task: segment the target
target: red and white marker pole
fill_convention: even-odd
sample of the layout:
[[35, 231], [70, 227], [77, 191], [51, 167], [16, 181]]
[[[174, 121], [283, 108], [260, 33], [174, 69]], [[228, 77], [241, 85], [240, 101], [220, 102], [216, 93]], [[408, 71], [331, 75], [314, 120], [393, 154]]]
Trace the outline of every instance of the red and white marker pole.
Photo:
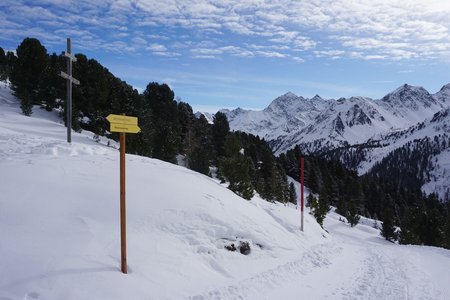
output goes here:
[[304, 229], [304, 159], [302, 156], [300, 159], [300, 168], [301, 188], [300, 197], [301, 203], [300, 201], [301, 219], [301, 226], [300, 228], [303, 233]]

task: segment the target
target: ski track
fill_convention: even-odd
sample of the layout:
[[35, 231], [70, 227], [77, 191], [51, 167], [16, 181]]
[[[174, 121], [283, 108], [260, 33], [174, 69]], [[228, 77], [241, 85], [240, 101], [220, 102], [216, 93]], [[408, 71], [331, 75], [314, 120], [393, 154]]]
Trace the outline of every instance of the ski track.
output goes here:
[[[349, 287], [341, 293], [343, 299], [353, 300], [354, 299], [409, 299], [408, 294], [408, 288], [407, 281], [405, 280], [403, 271], [395, 264], [395, 262], [377, 253], [377, 250], [368, 249], [368, 254], [364, 261], [360, 265], [364, 267], [363, 271], [356, 276], [353, 286]], [[395, 281], [393, 279], [397, 277]]]
[[[420, 270], [420, 255], [398, 245], [386, 246], [366, 245], [347, 240], [341, 240], [337, 242], [333, 241], [318, 245], [305, 252], [300, 259], [288, 262], [277, 267], [244, 279], [234, 279], [235, 283], [218, 288], [209, 290], [203, 293], [185, 298], [187, 300], [213, 300], [236, 299], [271, 299], [263, 296], [272, 290], [282, 290], [285, 285], [293, 285], [300, 281], [309, 288], [320, 298], [351, 300], [364, 299], [382, 300], [417, 299], [423, 300], [446, 299], [437, 290], [427, 274]], [[331, 279], [335, 287], [323, 295], [319, 285], [312, 286], [308, 284], [307, 277], [322, 275], [314, 273], [323, 271], [324, 268], [328, 268], [330, 272], [337, 271], [337, 275], [341, 269], [352, 270], [348, 277]], [[354, 259], [353, 266], [348, 266], [348, 260], [339, 261], [338, 257], [350, 253]]]
[[304, 253], [300, 259], [288, 262], [266, 271], [245, 279], [240, 279], [238, 283], [233, 284], [216, 289], [210, 290], [202, 294], [187, 297], [186, 300], [207, 300], [212, 299], [216, 300], [227, 299], [249, 299], [249, 296], [257, 294], [260, 299], [264, 295], [264, 291], [284, 284], [295, 280], [297, 276], [303, 276], [311, 273], [318, 269], [325, 267], [331, 264], [334, 257], [338, 255], [342, 252], [342, 247], [329, 242], [315, 246]]

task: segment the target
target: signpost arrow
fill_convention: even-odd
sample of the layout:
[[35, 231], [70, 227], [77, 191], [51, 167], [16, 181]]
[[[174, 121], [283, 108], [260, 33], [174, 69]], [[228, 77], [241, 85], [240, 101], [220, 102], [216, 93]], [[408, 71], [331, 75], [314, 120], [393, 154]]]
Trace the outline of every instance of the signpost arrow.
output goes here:
[[121, 123], [110, 123], [110, 131], [112, 132], [131, 133], [136, 133], [140, 132], [141, 129], [138, 126], [134, 125], [129, 125]]
[[[111, 124], [113, 123], [117, 123], [129, 125], [138, 125], [138, 118], [136, 117], [134, 117], [122, 115], [109, 114], [106, 118]], [[119, 132], [121, 131], [117, 131], [115, 132]]]

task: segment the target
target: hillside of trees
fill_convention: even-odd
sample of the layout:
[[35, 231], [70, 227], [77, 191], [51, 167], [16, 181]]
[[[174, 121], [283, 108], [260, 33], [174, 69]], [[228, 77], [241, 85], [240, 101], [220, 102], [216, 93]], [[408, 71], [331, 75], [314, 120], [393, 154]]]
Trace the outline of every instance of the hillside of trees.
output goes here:
[[[400, 168], [395, 166], [404, 162], [408, 158], [397, 154], [406, 151], [401, 149], [385, 159], [371, 172], [363, 176], [358, 176], [356, 172], [345, 168], [340, 162], [319, 157], [303, 155], [301, 150], [299, 146], [281, 155], [278, 159], [285, 169], [287, 174], [297, 180], [299, 179], [298, 166], [300, 157], [305, 157], [305, 183], [318, 198], [311, 197], [312, 203], [327, 210], [331, 204], [337, 208], [337, 212], [347, 217], [350, 224], [358, 214], [384, 221], [382, 233], [388, 240], [397, 240], [401, 243], [408, 244], [420, 244], [450, 248], [450, 203], [446, 201], [441, 202], [435, 194], [425, 195], [420, 189], [420, 185], [414, 185], [406, 184], [405, 178], [411, 176], [416, 180], [414, 176], [405, 171], [405, 175], [397, 173]], [[410, 151], [411, 159], [417, 159], [418, 151], [429, 149], [431, 151], [433, 143], [424, 143], [414, 151]], [[391, 168], [381, 168], [381, 164], [390, 164]], [[380, 174], [381, 170], [391, 170], [390, 173]], [[396, 226], [401, 228], [400, 234], [394, 230]], [[436, 145], [443, 142], [435, 139]]]
[[[127, 152], [159, 159], [177, 164], [180, 157], [187, 167], [211, 177], [211, 171], [224, 182], [228, 182], [231, 190], [249, 200], [256, 190], [267, 201], [296, 202], [294, 185], [289, 185], [284, 171], [265, 142], [257, 137], [237, 132], [231, 132], [226, 116], [220, 113], [216, 113], [213, 124], [209, 124], [205, 117], [196, 118], [190, 105], [181, 101], [175, 101], [175, 94], [166, 83], [149, 82], [144, 92], [140, 93], [130, 85], [116, 77], [98, 62], [81, 54], [75, 54], [77, 61], [73, 63], [73, 76], [80, 81], [80, 86], [73, 86], [73, 113], [72, 126], [74, 130], [86, 130], [118, 140], [118, 134], [109, 132], [109, 123], [105, 118], [110, 114], [124, 114], [138, 117], [141, 133], [127, 136]], [[49, 111], [55, 109], [61, 111], [61, 117], [65, 120], [66, 81], [57, 74], [66, 69], [66, 58], [61, 54], [48, 54], [46, 48], [35, 38], [25, 38], [17, 48], [15, 56], [12, 52], [5, 53], [0, 47], [0, 72], [2, 80], [9, 80], [14, 93], [20, 99], [23, 115], [32, 115], [32, 106], [37, 105]]]

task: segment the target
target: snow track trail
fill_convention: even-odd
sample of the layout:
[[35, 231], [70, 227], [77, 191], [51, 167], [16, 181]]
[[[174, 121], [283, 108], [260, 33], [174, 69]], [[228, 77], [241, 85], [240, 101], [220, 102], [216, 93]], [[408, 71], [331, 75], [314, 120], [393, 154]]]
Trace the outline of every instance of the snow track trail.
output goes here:
[[331, 265], [334, 258], [342, 252], [342, 248], [332, 243], [326, 243], [316, 246], [305, 252], [300, 259], [281, 264], [275, 268], [267, 270], [263, 272], [250, 277], [241, 279], [234, 283], [218, 288], [212, 289], [204, 293], [185, 298], [188, 300], [226, 299], [252, 299], [253, 295], [258, 295], [257, 298], [262, 299], [272, 299], [261, 296], [280, 286], [290, 283], [297, 278], [306, 276], [321, 268], [326, 268]]
[[[187, 300], [264, 299], [340, 299], [351, 300], [368, 299], [379, 300], [420, 299], [424, 300], [441, 299], [448, 299], [448, 292], [442, 292], [442, 285], [430, 279], [436, 277], [432, 273], [438, 270], [424, 263], [426, 251], [416, 251], [419, 249], [426, 250], [426, 247], [414, 246], [402, 246], [390, 243], [377, 236], [366, 236], [371, 232], [378, 231], [362, 223], [353, 229], [338, 220], [338, 215], [330, 213], [327, 220], [332, 238], [321, 244], [313, 247], [303, 253], [300, 258], [283, 263], [276, 267], [246, 278], [237, 279], [233, 278], [228, 285], [210, 289], [204, 292], [185, 298]], [[448, 258], [447, 250], [443, 250], [443, 256]], [[449, 278], [448, 272], [441, 281]], [[436, 248], [438, 253], [442, 249]]]

